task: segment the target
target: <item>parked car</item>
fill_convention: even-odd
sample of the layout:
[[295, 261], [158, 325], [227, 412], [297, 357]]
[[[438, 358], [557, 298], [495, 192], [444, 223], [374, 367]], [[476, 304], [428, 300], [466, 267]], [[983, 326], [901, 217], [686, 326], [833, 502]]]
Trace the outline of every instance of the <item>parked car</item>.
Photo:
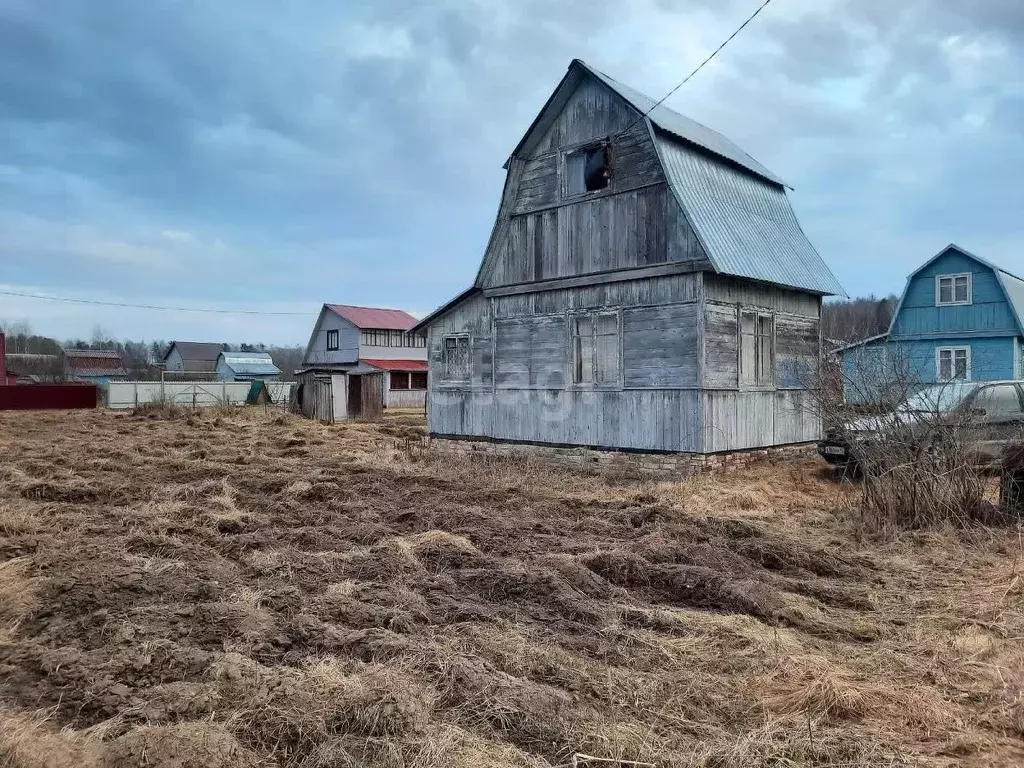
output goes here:
[[955, 381], [926, 387], [889, 412], [857, 419], [828, 430], [818, 445], [818, 453], [830, 464], [862, 467], [868, 460], [883, 460], [887, 451], [900, 445], [926, 451], [931, 443], [956, 430], [966, 441], [965, 449], [971, 460], [983, 468], [997, 463], [1008, 444], [1021, 441], [1024, 432], [1024, 381], [973, 382]]

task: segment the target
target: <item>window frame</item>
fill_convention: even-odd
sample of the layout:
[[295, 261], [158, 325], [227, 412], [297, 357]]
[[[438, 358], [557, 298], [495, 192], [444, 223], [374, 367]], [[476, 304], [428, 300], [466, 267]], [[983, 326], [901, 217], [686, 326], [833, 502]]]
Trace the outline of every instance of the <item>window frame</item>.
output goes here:
[[[935, 307], [956, 306], [964, 306], [973, 304], [973, 273], [969, 272], [945, 274], [935, 276]], [[967, 292], [966, 299], [961, 301], [956, 300], [956, 280], [965, 277], [967, 286]], [[947, 280], [949, 281], [950, 293], [950, 301], [942, 301], [941, 296], [942, 282]]]
[[[444, 335], [441, 340], [441, 380], [447, 382], [468, 382], [472, 379], [473, 363], [473, 341], [470, 333], [453, 333]], [[457, 349], [459, 339], [466, 342], [466, 370], [464, 374], [450, 374], [447, 358], [448, 340], [455, 340]]]
[[[561, 179], [561, 190], [563, 199], [575, 200], [609, 193], [613, 191], [614, 175], [614, 156], [610, 138], [587, 142], [564, 149], [561, 153], [560, 171]], [[586, 189], [586, 154], [602, 148], [606, 154], [605, 166], [608, 171], [608, 176], [606, 186], [591, 190]], [[572, 190], [570, 172], [570, 158], [576, 155], [583, 155], [581, 187], [579, 191]]]
[[[566, 377], [567, 387], [571, 389], [590, 390], [623, 390], [622, 313], [620, 309], [595, 309], [567, 313], [569, 350], [568, 361], [570, 369]], [[613, 380], [600, 381], [598, 377], [598, 344], [597, 340], [599, 336], [609, 336], [613, 334], [598, 334], [597, 317], [615, 317], [615, 344], [616, 374]], [[586, 381], [577, 378], [581, 351], [577, 344], [577, 339], [581, 337], [577, 334], [578, 321], [585, 318], [591, 321], [591, 379]]]
[[[737, 310], [737, 383], [739, 391], [769, 391], [778, 389], [776, 315], [774, 311], [748, 306], [738, 305]], [[753, 377], [751, 381], [746, 381], [744, 361], [744, 336], [750, 336], [753, 345], [752, 356]], [[768, 339], [769, 359], [766, 378], [762, 381], [761, 344], [762, 339]], [[743, 315], [753, 315], [753, 330], [751, 334], [743, 334]], [[767, 320], [770, 324], [770, 333], [761, 334], [761, 320]]]
[[[409, 374], [409, 388], [413, 391], [426, 391], [429, 387], [429, 371], [411, 371]], [[423, 387], [418, 387], [414, 385], [417, 380], [417, 377], [422, 377]]]
[[[330, 329], [326, 331], [326, 351], [338, 351], [340, 348], [340, 329]], [[333, 339], [333, 345], [332, 342], [332, 337]]]
[[[971, 346], [948, 346], [936, 347], [935, 352], [935, 369], [936, 373], [935, 378], [936, 383], [946, 383], [959, 380], [966, 381], [972, 381], [972, 355]], [[956, 352], [965, 352], [965, 378], [960, 379], [955, 376], [956, 368]], [[950, 378], [943, 378], [941, 367], [942, 353], [947, 352], [950, 354]]]

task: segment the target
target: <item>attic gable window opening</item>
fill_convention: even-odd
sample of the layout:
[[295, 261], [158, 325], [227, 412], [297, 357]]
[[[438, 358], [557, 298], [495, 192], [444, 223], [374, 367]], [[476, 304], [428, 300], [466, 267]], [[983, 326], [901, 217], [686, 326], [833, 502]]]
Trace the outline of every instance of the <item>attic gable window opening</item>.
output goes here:
[[940, 275], [936, 277], [936, 306], [953, 305], [967, 305], [972, 303], [972, 285], [971, 272], [952, 275]]
[[328, 351], [335, 351], [339, 349], [339, 331], [336, 329], [332, 330], [328, 330], [326, 336], [326, 347]]
[[603, 142], [569, 152], [565, 157], [565, 168], [566, 178], [565, 193], [570, 196], [586, 194], [606, 189], [609, 185], [611, 174], [611, 153], [609, 144]]

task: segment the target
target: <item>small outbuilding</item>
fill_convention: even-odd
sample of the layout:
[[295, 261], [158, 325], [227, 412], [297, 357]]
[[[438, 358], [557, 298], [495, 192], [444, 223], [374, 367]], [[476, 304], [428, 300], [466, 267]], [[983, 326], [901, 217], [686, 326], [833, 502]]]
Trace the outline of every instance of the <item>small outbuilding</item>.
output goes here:
[[225, 344], [213, 342], [202, 342], [172, 341], [162, 360], [165, 371], [175, 373], [215, 374], [218, 357], [225, 348]]
[[269, 353], [263, 352], [245, 352], [223, 351], [218, 354], [215, 367], [216, 379], [223, 381], [239, 381], [268, 380], [275, 379], [280, 376], [282, 372], [273, 362]]
[[64, 377], [69, 380], [74, 380], [94, 383], [102, 386], [114, 380], [127, 380], [127, 373], [123, 367], [120, 355], [116, 350], [100, 349], [64, 349], [61, 354]]

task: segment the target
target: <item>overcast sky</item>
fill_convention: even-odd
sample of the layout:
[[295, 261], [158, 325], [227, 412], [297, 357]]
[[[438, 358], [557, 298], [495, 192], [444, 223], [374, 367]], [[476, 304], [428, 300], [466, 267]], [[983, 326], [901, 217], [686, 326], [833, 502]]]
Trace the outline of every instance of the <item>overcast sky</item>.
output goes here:
[[[0, 0], [0, 289], [106, 300], [303, 313], [296, 316], [241, 317], [104, 308], [0, 297], [0, 320], [29, 320], [35, 331], [63, 338], [90, 334], [96, 323], [117, 337], [304, 343], [322, 301], [393, 306], [423, 314], [471, 283], [492, 225], [504, 176], [501, 165], [575, 56], [659, 99], [751, 13], [759, 0], [374, 0], [340, 3], [333, 0]], [[1024, 135], [1024, 15], [1017, 0], [775, 0], [724, 52], [666, 103], [727, 135], [793, 187], [791, 198], [807, 234], [851, 295], [898, 293], [908, 272], [951, 240], [1014, 271], [1024, 272]]]

